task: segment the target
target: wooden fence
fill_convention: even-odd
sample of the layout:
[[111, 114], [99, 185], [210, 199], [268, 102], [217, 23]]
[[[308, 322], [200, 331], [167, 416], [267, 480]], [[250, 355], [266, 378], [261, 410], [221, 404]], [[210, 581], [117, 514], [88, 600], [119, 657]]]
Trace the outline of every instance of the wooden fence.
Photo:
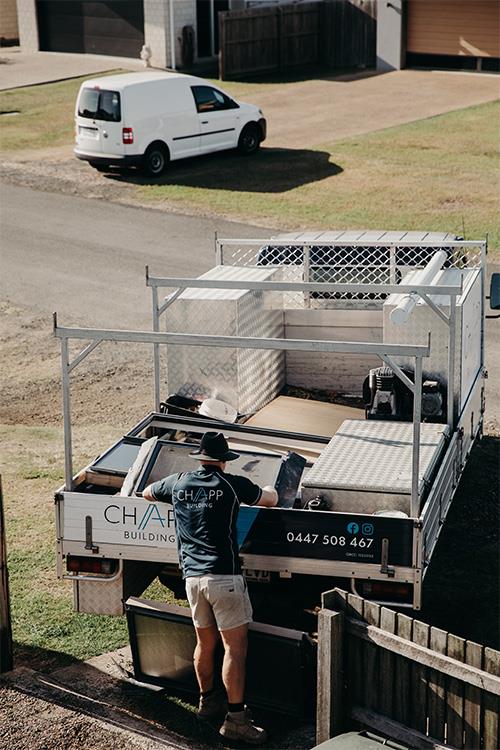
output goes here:
[[375, 66], [376, 38], [376, 0], [323, 0], [325, 1], [252, 8], [240, 11], [219, 12], [219, 34], [220, 42], [219, 77], [224, 80], [263, 73], [280, 73], [293, 68], [321, 64], [333, 67], [371, 67]]
[[323, 608], [319, 614], [317, 740], [321, 742], [355, 724], [367, 727], [417, 750], [433, 748], [451, 748], [473, 750], [499, 750], [500, 652], [463, 639], [402, 614], [337, 589], [323, 595]]

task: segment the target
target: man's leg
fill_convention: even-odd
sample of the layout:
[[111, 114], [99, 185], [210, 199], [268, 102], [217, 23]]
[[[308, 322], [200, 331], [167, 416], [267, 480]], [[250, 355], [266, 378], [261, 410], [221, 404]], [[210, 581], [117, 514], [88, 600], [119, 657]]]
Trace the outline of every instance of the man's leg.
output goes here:
[[220, 634], [222, 638], [224, 649], [224, 655], [222, 671], [222, 678], [225, 685], [229, 703], [234, 704], [243, 703], [244, 695], [246, 668], [247, 643], [248, 639], [248, 624], [245, 624], [229, 630], [222, 630]]
[[197, 638], [197, 642], [194, 653], [194, 666], [201, 693], [205, 693], [213, 689], [214, 669], [214, 654], [217, 643], [219, 639], [219, 631], [215, 625], [203, 628], [195, 628]]

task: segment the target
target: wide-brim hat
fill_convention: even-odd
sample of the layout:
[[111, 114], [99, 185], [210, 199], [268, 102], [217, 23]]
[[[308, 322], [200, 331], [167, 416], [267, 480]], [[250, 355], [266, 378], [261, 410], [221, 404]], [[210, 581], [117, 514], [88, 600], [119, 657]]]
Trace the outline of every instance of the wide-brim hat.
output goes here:
[[199, 449], [189, 453], [190, 456], [198, 460], [215, 461], [230, 461], [239, 458], [240, 455], [230, 450], [225, 436], [221, 432], [208, 431], [203, 436], [200, 443]]

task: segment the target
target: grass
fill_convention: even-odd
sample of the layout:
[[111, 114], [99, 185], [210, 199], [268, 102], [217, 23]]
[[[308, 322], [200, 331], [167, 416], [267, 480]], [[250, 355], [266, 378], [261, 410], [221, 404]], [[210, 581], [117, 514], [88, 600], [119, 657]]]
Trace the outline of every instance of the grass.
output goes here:
[[212, 156], [173, 165], [161, 184], [149, 184], [139, 187], [140, 200], [153, 203], [174, 202], [189, 207], [222, 213], [226, 216], [286, 227], [360, 228], [450, 231], [467, 238], [489, 238], [490, 250], [500, 250], [499, 199], [499, 132], [500, 102], [494, 102], [465, 109], [401, 126], [325, 144], [312, 150], [272, 149], [264, 148], [255, 158], [243, 160], [231, 154]]
[[[31, 426], [5, 426], [0, 429], [4, 458], [2, 467], [12, 623], [16, 662], [28, 660], [33, 667], [45, 668], [59, 666], [75, 659], [84, 659], [125, 645], [129, 642], [125, 617], [76, 614], [73, 610], [72, 586], [69, 582], [56, 580], [55, 524], [53, 496], [56, 489], [62, 484], [63, 464], [61, 449], [62, 435], [59, 428]], [[167, 590], [156, 581], [145, 592], [146, 598], [168, 600]], [[75, 457], [75, 466], [85, 466], [100, 446], [94, 445], [92, 454], [78, 453]], [[89, 436], [95, 431], [90, 427]]]
[[[468, 238], [489, 237], [490, 251], [500, 252], [499, 197], [499, 137], [500, 105], [498, 101], [464, 109], [365, 135], [322, 144], [309, 149], [263, 148], [258, 155], [244, 160], [230, 152], [174, 162], [162, 180], [148, 181], [132, 172], [116, 179], [137, 184], [136, 197], [142, 203], [168, 206], [174, 204], [181, 210], [221, 214], [226, 217], [286, 228], [357, 228], [449, 231]], [[20, 116], [0, 118], [0, 145], [4, 151], [60, 145], [72, 142], [74, 100], [82, 79], [0, 93], [0, 111], [20, 110]], [[293, 86], [293, 82], [246, 83], [230, 82], [223, 85], [235, 97], [250, 98], [264, 87]]]

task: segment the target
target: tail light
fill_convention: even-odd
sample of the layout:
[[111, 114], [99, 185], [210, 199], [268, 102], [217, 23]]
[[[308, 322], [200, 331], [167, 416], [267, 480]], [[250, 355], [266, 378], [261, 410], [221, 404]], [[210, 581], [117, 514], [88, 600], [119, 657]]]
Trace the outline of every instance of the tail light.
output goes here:
[[412, 585], [402, 582], [387, 582], [386, 581], [363, 581], [362, 586], [362, 595], [366, 598], [391, 601], [404, 603], [411, 600], [412, 590]]
[[123, 144], [133, 144], [134, 142], [133, 128], [128, 128], [124, 127], [122, 130], [122, 138]]
[[114, 574], [118, 568], [117, 560], [109, 559], [100, 559], [85, 557], [68, 556], [66, 560], [66, 564], [68, 572], [77, 573], [90, 573], [108, 575]]

